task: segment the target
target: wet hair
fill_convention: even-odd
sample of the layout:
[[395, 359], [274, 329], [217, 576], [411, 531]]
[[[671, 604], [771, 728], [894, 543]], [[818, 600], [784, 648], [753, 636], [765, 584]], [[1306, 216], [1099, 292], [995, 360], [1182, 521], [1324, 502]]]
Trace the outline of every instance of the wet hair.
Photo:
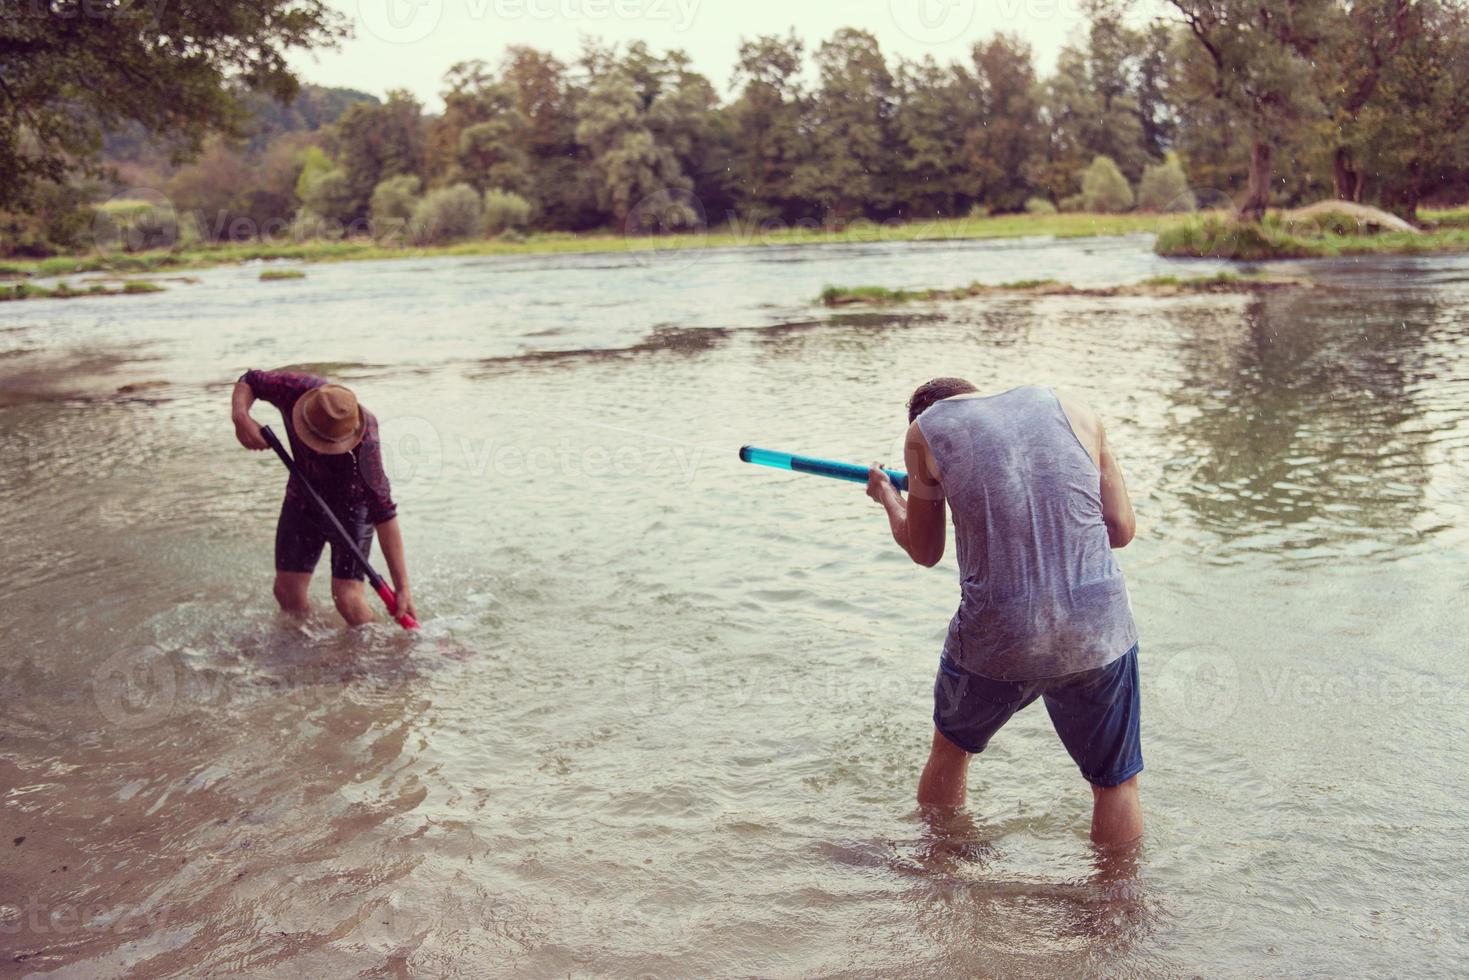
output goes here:
[[966, 380], [952, 377], [942, 377], [932, 379], [920, 385], [913, 393], [908, 403], [908, 416], [910, 423], [936, 402], [957, 395], [977, 392], [977, 388]]

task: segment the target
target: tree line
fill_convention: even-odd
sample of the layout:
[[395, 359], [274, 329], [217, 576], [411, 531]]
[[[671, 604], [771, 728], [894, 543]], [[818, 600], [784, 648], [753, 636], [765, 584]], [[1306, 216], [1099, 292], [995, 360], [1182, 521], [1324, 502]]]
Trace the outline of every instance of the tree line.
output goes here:
[[[1123, 0], [1100, 0], [1084, 35], [1061, 51], [1054, 70], [1043, 78], [1028, 44], [1005, 32], [976, 42], [963, 60], [891, 59], [869, 31], [843, 28], [811, 49], [794, 33], [743, 39], [728, 92], [723, 93], [680, 52], [588, 42], [570, 62], [526, 46], [455, 65], [444, 75], [443, 112], [429, 115], [409, 92], [391, 91], [385, 100], [318, 88], [284, 93], [280, 78], [253, 88], [245, 75], [217, 79], [235, 109], [211, 123], [221, 136], [188, 129], [192, 142], [154, 172], [175, 209], [197, 216], [193, 234], [222, 241], [284, 231], [321, 236], [409, 229], [428, 240], [469, 234], [651, 227], [638, 210], [654, 202], [656, 228], [722, 222], [840, 225], [857, 219], [904, 220], [1012, 211], [1175, 209], [1232, 202], [1246, 220], [1270, 206], [1330, 196], [1381, 204], [1411, 218], [1424, 200], [1458, 198], [1469, 185], [1469, 19], [1460, 0], [1168, 0], [1168, 16], [1137, 26], [1124, 19]], [[9, 122], [15, 173], [3, 227], [12, 250], [65, 247], [84, 230], [77, 209], [98, 189], [59, 161], [83, 158], [74, 132], [61, 157], [46, 158], [47, 141], [19, 116]], [[132, 150], [158, 146], [169, 129], [147, 114], [112, 114], [94, 107], [102, 147], [130, 132]], [[0, 81], [7, 76], [6, 41], [0, 35]]]

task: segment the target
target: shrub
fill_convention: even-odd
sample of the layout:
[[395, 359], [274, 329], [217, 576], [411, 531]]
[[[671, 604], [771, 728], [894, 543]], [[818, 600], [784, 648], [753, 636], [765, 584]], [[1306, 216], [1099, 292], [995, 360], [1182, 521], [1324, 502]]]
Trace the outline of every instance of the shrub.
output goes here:
[[299, 157], [299, 171], [295, 184], [295, 193], [298, 201], [304, 201], [308, 189], [311, 183], [323, 174], [333, 169], [332, 161], [320, 146], [308, 146]]
[[1083, 188], [1082, 193], [1085, 210], [1098, 213], [1118, 213], [1130, 210], [1134, 204], [1134, 193], [1112, 158], [1098, 155], [1084, 173], [1082, 179]]
[[380, 238], [399, 235], [409, 222], [418, 203], [421, 180], [414, 175], [398, 175], [379, 182], [373, 191], [370, 202], [371, 227], [374, 235]]
[[508, 231], [523, 229], [529, 223], [531, 211], [531, 203], [523, 197], [514, 193], [493, 188], [486, 191], [483, 198], [483, 210], [484, 230], [487, 235], [498, 235]]
[[1278, 224], [1244, 222], [1212, 215], [1206, 215], [1160, 231], [1155, 242], [1155, 252], [1160, 255], [1184, 257], [1207, 257], [1253, 261], [1280, 258], [1306, 257], [1315, 253], [1310, 245], [1282, 230]]
[[1163, 163], [1145, 168], [1137, 189], [1137, 205], [1139, 209], [1160, 212], [1193, 212], [1197, 207], [1195, 198], [1188, 185], [1186, 175], [1176, 154], [1170, 152]]
[[1025, 210], [1028, 214], [1040, 216], [1057, 214], [1057, 208], [1050, 200], [1038, 196], [1027, 199], [1024, 206]]
[[450, 187], [433, 190], [423, 197], [414, 208], [410, 223], [413, 239], [420, 244], [434, 244], [456, 239], [479, 236], [483, 225], [483, 208], [480, 196], [469, 184], [459, 183]]
[[0, 212], [0, 255], [21, 255], [33, 257], [45, 257], [91, 244], [94, 211], [87, 205], [88, 196], [87, 189], [78, 185], [43, 182], [36, 184], [34, 199], [30, 207], [14, 212]]
[[1081, 212], [1085, 207], [1085, 200], [1082, 194], [1064, 196], [1059, 203], [1060, 212], [1067, 213]]
[[342, 168], [333, 168], [309, 176], [304, 172], [298, 191], [304, 209], [329, 220], [344, 223], [353, 220], [355, 207], [350, 183], [346, 173]]

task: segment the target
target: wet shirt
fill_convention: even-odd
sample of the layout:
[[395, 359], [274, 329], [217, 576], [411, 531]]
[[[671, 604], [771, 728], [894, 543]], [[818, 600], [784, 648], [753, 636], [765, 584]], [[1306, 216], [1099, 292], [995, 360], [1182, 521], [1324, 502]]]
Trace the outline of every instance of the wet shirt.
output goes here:
[[[305, 393], [326, 383], [325, 379], [311, 374], [294, 372], [249, 370], [239, 380], [250, 387], [256, 398], [270, 403], [281, 411], [292, 455], [310, 483], [340, 517], [363, 513], [371, 524], [381, 524], [396, 516], [396, 508], [382, 461], [377, 419], [371, 413], [361, 408], [366, 423], [364, 439], [352, 452], [336, 455], [319, 454], [299, 440], [293, 422], [293, 409], [296, 402]], [[309, 502], [309, 498], [293, 475], [287, 484], [287, 497]]]
[[1028, 680], [1060, 676], [1107, 665], [1123, 655], [1139, 640], [1122, 573], [1114, 557], [1103, 517], [1100, 472], [1075, 434], [1057, 396], [1048, 388], [1022, 387], [992, 397], [947, 399], [934, 404], [917, 421], [930, 447], [953, 519], [961, 581], [960, 605], [951, 622], [944, 651], [950, 662], [980, 675], [1003, 680]]

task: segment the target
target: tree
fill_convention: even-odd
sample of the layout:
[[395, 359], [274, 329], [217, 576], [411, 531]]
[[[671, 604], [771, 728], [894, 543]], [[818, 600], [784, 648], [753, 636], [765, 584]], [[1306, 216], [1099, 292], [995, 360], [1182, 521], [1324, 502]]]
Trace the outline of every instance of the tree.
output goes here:
[[1081, 175], [1088, 163], [1096, 154], [1094, 132], [1101, 111], [1099, 101], [1092, 92], [1083, 52], [1068, 45], [1058, 55], [1056, 71], [1044, 86], [1043, 118], [1046, 147], [1043, 162], [1035, 168], [1036, 182], [1055, 198], [1063, 199], [1079, 192]]
[[[1335, 12], [1319, 64], [1326, 78], [1321, 90], [1325, 110], [1323, 131], [1330, 146], [1333, 186], [1337, 198], [1359, 202], [1365, 180], [1358, 160], [1370, 150], [1360, 118], [1371, 102], [1385, 74], [1390, 74], [1405, 43], [1422, 30], [1422, 7], [1409, 0], [1349, 0]], [[1413, 64], [1404, 67], [1411, 73]]]
[[1239, 208], [1239, 218], [1258, 221], [1269, 204], [1275, 148], [1291, 130], [1316, 117], [1322, 112], [1314, 60], [1336, 0], [1166, 0], [1180, 16], [1193, 44], [1201, 70], [1192, 79], [1207, 86], [1207, 95], [1226, 106], [1238, 118], [1249, 141], [1250, 156], [1247, 192]]
[[102, 132], [136, 124], [149, 138], [168, 143], [176, 160], [195, 154], [209, 130], [241, 136], [246, 120], [233, 83], [289, 101], [299, 84], [286, 59], [289, 49], [334, 45], [345, 33], [344, 21], [322, 0], [247, 0], [226, 4], [174, 3], [88, 3], [83, 0], [29, 0], [0, 8], [0, 175], [0, 207], [18, 207], [30, 198], [38, 181], [61, 182], [72, 172], [99, 174], [98, 157]]
[[203, 152], [195, 162], [181, 169], [167, 185], [167, 194], [177, 211], [191, 215], [197, 228], [205, 238], [215, 240], [254, 237], [255, 227], [248, 213], [248, 193], [254, 178], [254, 169], [237, 148], [217, 137], [207, 141]]
[[1377, 95], [1364, 109], [1360, 120], [1363, 134], [1363, 167], [1379, 176], [1381, 202], [1411, 220], [1426, 192], [1460, 178], [1469, 164], [1469, 147], [1463, 134], [1469, 119], [1469, 12], [1459, 5], [1443, 0], [1426, 0], [1418, 10], [1422, 27], [1407, 39], [1391, 70], [1384, 73]]
[[1031, 48], [1016, 35], [1000, 34], [973, 49], [974, 76], [983, 113], [980, 125], [971, 125], [965, 141], [965, 151], [974, 187], [973, 195], [996, 210], [1013, 211], [1020, 209], [1032, 190], [1031, 174], [1043, 156], [1046, 139], [1041, 124], [1037, 81]]
[[348, 199], [348, 217], [342, 220], [357, 220], [367, 216], [372, 192], [383, 179], [401, 174], [422, 176], [425, 170], [426, 140], [420, 104], [409, 92], [393, 89], [384, 104], [357, 103], [351, 106], [330, 130], [328, 141], [345, 176]]
[[517, 109], [525, 124], [522, 134], [531, 182], [525, 194], [531, 202], [533, 219], [549, 227], [575, 229], [588, 226], [596, 220], [595, 197], [586, 172], [585, 161], [575, 139], [577, 89], [568, 79], [566, 66], [552, 55], [525, 46], [510, 47], [502, 62], [501, 81], [513, 91]]
[[[625, 223], [637, 203], [656, 195], [672, 195], [678, 200], [693, 191], [696, 182], [690, 175], [706, 165], [708, 115], [714, 103], [712, 85], [688, 67], [687, 57], [678, 51], [657, 58], [642, 43], [633, 43], [620, 59], [613, 50], [589, 46], [582, 58], [592, 76], [591, 85], [577, 104], [576, 140], [588, 156], [589, 173], [599, 207], [619, 224]], [[694, 215], [680, 213], [681, 219], [694, 220]]]
[[819, 46], [815, 58], [821, 84], [809, 116], [813, 154], [797, 168], [793, 183], [799, 194], [808, 198], [829, 216], [839, 222], [871, 212], [880, 213], [890, 206], [892, 199], [892, 166], [894, 83], [875, 37], [866, 32], [845, 27]]
[[799, 216], [800, 207], [793, 186], [794, 173], [807, 152], [802, 127], [804, 96], [799, 78], [804, 54], [803, 43], [793, 33], [785, 38], [769, 34], [741, 42], [734, 84], [744, 83], [740, 96], [727, 111], [734, 150], [731, 159], [733, 197], [740, 212], [757, 221], [775, 218], [793, 219]]
[[902, 61], [897, 74], [898, 105], [895, 114], [895, 127], [899, 143], [895, 171], [895, 199], [903, 213], [933, 216], [963, 213], [975, 199], [975, 191], [964, 156], [966, 134], [983, 128], [982, 103], [974, 78], [958, 66], [941, 67], [930, 55], [919, 62]]
[[1178, 118], [1170, 85], [1171, 75], [1169, 54], [1172, 43], [1173, 32], [1169, 25], [1153, 22], [1139, 33], [1139, 48], [1136, 60], [1135, 95], [1146, 152], [1153, 158], [1162, 158], [1174, 144]]
[[431, 124], [428, 140], [431, 169], [446, 182], [465, 182], [482, 191], [490, 187], [500, 187], [516, 191], [524, 190], [530, 182], [526, 122], [517, 105], [517, 93], [490, 73], [484, 62], [476, 60], [455, 65], [445, 77], [451, 88], [444, 94], [445, 112]]

